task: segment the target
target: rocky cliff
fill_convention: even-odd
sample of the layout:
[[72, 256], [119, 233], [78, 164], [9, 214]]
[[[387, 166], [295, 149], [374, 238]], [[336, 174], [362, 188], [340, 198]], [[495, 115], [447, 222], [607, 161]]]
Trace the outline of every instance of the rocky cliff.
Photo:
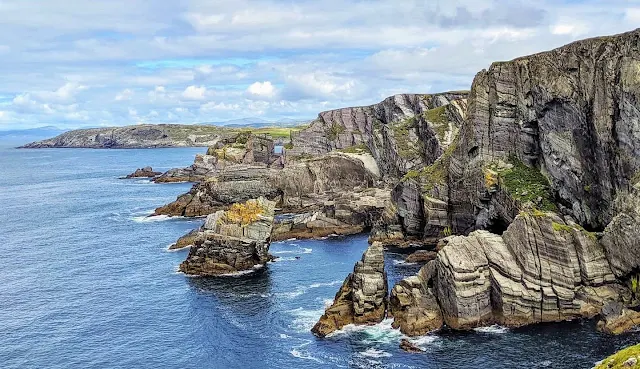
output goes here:
[[461, 123], [465, 116], [467, 92], [449, 92], [430, 95], [406, 94], [392, 96], [377, 104], [369, 106], [339, 109], [320, 113], [317, 119], [311, 123], [310, 127], [295, 134], [292, 141], [292, 147], [289, 151], [290, 156], [326, 153], [333, 150], [348, 150], [355, 147], [364, 146], [370, 151], [384, 176], [402, 176], [408, 169], [426, 164], [430, 164], [442, 154], [456, 136]]

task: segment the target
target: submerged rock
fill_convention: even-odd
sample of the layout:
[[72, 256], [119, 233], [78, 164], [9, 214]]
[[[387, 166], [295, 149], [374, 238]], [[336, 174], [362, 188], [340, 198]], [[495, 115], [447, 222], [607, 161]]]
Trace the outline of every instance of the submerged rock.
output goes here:
[[212, 276], [231, 273], [249, 269], [264, 264], [273, 258], [268, 253], [275, 206], [275, 202], [262, 198], [249, 200], [242, 204], [236, 204], [226, 211], [219, 211], [209, 216], [204, 227], [204, 231], [199, 233], [186, 259], [180, 266], [180, 271], [190, 275]]
[[158, 176], [162, 174], [163, 173], [159, 172], [153, 171], [152, 167], [147, 167], [141, 168], [136, 170], [136, 171], [131, 174], [127, 175], [125, 178], [129, 179], [130, 178], [150, 178]]
[[425, 351], [406, 339], [402, 339], [399, 346], [401, 349], [407, 352], [414, 353], [419, 353]]
[[381, 243], [373, 243], [364, 253], [361, 260], [356, 263], [353, 273], [349, 274], [336, 295], [333, 303], [325, 312], [312, 329], [313, 334], [323, 337], [349, 324], [373, 324], [381, 322], [386, 315], [388, 286], [386, 273], [384, 269], [384, 262], [383, 247]]

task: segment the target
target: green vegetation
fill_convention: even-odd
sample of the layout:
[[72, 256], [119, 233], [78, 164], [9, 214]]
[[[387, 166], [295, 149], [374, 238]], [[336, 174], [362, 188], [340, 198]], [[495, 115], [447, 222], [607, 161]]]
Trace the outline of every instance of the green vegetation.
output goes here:
[[294, 146], [292, 142], [288, 142], [290, 143], [286, 143], [284, 146], [285, 149], [289, 150], [293, 149]]
[[440, 157], [434, 163], [419, 170], [409, 170], [402, 179], [402, 181], [413, 179], [419, 181], [422, 185], [422, 192], [424, 193], [432, 191], [436, 185], [443, 185], [447, 182], [449, 161], [458, 144], [458, 137], [457, 135], [449, 146]]
[[640, 171], [633, 176], [631, 180], [631, 184], [634, 186], [640, 184]]
[[555, 222], [553, 222], [552, 225], [554, 231], [558, 232], [562, 232], [562, 231], [570, 233], [574, 228], [568, 225], [563, 224]]
[[412, 117], [400, 122], [395, 122], [390, 125], [396, 144], [398, 151], [398, 155], [403, 158], [407, 159], [416, 158], [419, 154], [410, 141], [410, 130], [416, 128], [416, 118]]
[[[636, 368], [640, 367], [640, 344], [628, 347], [616, 353], [601, 361], [594, 369], [615, 369], [632, 368]], [[635, 361], [635, 364], [631, 365], [625, 364], [628, 360], [630, 364]], [[631, 359], [635, 357], [635, 360]]]
[[444, 237], [448, 237], [452, 235], [452, 230], [450, 226], [448, 226], [443, 229], [442, 234]]
[[260, 135], [267, 135], [273, 138], [290, 138], [292, 132], [296, 132], [300, 131], [306, 127], [303, 126], [299, 126], [295, 127], [275, 127], [253, 128], [242, 128], [238, 130], [241, 134], [245, 134], [247, 135], [251, 134]]
[[341, 125], [334, 122], [333, 122], [331, 126], [326, 132], [326, 136], [330, 141], [334, 141], [338, 138], [339, 134], [343, 133], [345, 131], [345, 127]]
[[527, 166], [514, 156], [509, 157], [510, 168], [500, 170], [496, 167], [490, 168], [499, 174], [500, 184], [514, 199], [523, 204], [529, 202], [531, 202], [536, 205], [542, 210], [547, 211], [556, 211], [557, 208], [552, 199], [553, 198], [549, 183], [546, 177], [537, 169]]
[[429, 110], [424, 113], [425, 118], [430, 122], [440, 124], [444, 124], [448, 123], [448, 118], [446, 110], [446, 106], [442, 106], [437, 108], [431, 109]]
[[338, 151], [346, 153], [357, 154], [361, 154], [370, 153], [370, 152], [367, 146], [363, 143], [360, 144], [348, 147], [343, 149], [339, 149]]

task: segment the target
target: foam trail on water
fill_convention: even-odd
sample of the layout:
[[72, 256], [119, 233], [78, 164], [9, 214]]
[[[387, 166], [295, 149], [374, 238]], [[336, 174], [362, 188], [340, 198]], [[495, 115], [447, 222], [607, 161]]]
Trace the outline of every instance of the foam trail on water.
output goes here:
[[506, 327], [505, 327], [497, 325], [493, 325], [491, 326], [474, 328], [474, 331], [481, 333], [500, 334], [506, 333], [510, 330]]

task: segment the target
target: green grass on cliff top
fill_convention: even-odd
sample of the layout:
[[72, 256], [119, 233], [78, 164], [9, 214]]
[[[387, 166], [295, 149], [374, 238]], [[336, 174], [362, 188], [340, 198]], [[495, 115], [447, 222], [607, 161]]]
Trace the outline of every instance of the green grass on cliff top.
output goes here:
[[499, 173], [501, 179], [500, 183], [512, 197], [521, 203], [531, 202], [539, 206], [540, 209], [546, 211], [557, 211], [557, 207], [554, 203], [549, 181], [538, 169], [527, 166], [517, 158], [513, 156], [509, 158], [509, 163], [514, 166], [510, 169], [504, 170]]
[[[596, 365], [594, 369], [620, 369], [625, 368], [629, 369], [634, 368], [640, 368], [640, 344], [638, 344], [624, 349], [614, 354], [603, 360], [600, 364]], [[632, 357], [638, 358], [636, 364], [632, 366], [625, 366], [624, 363]]]

